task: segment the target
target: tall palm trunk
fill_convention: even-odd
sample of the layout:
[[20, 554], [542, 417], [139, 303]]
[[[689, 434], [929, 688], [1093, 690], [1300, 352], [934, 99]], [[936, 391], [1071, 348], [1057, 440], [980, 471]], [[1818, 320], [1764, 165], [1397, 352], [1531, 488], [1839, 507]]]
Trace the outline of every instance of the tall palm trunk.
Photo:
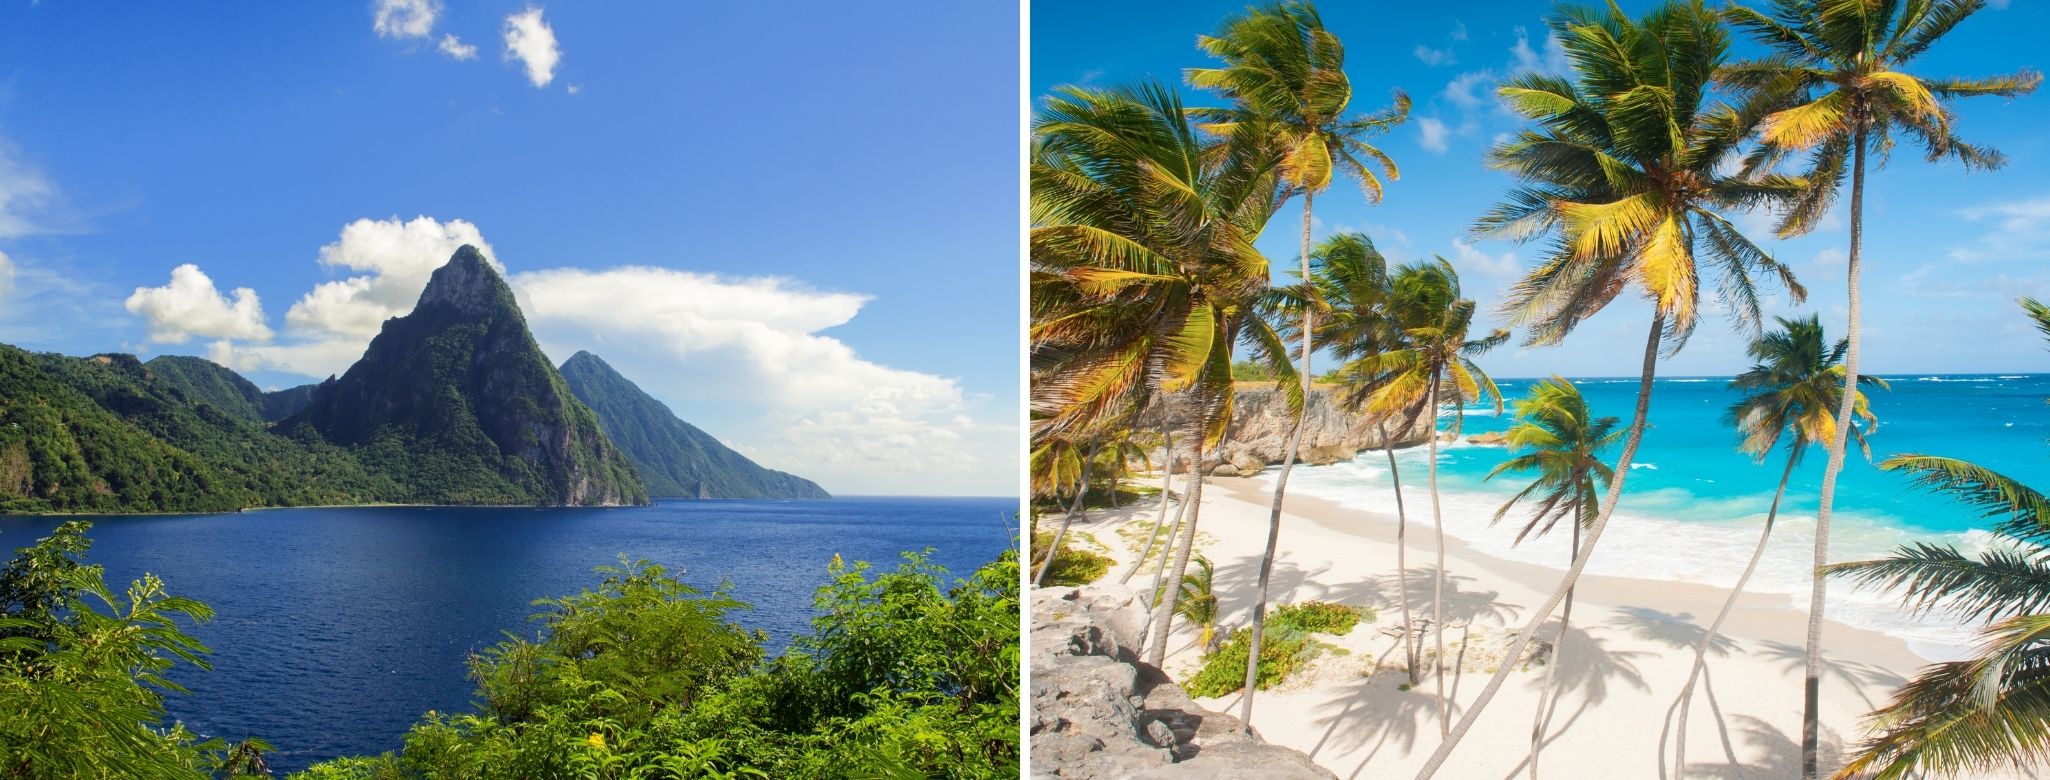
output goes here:
[[1444, 683], [1445, 667], [1443, 594], [1445, 559], [1445, 545], [1438, 482], [1439, 437], [1437, 427], [1439, 377], [1434, 371], [1427, 394], [1426, 412], [1431, 420], [1428, 447], [1428, 476], [1436, 545], [1436, 567], [1433, 580], [1433, 627], [1435, 654], [1432, 672], [1436, 689], [1438, 717], [1442, 738], [1449, 733], [1449, 712]]
[[1195, 414], [1191, 461], [1192, 479], [1187, 495], [1187, 508], [1184, 522], [1178, 523], [1182, 537], [1175, 552], [1171, 578], [1165, 581], [1170, 585], [1162, 590], [1162, 596], [1154, 611], [1152, 644], [1147, 651], [1149, 663], [1156, 667], [1163, 667], [1175, 608], [1179, 600], [1181, 582], [1186, 575], [1198, 523], [1203, 482], [1201, 471], [1203, 461], [1206, 409]]
[[1793, 445], [1770, 507], [1761, 534], [1747, 565], [1731, 590], [1720, 610], [1697, 647], [1693, 664], [1686, 682], [1679, 696], [1675, 743], [1675, 778], [1684, 777], [1685, 770], [1686, 730], [1692, 694], [1698, 679], [1705, 671], [1706, 656], [1720, 630], [1759, 564], [1775, 526], [1777, 513], [1792, 472], [1800, 456], [1802, 446], [1797, 439]]
[[1401, 605], [1403, 640], [1406, 653], [1408, 681], [1413, 688], [1418, 680], [1418, 649], [1411, 616], [1406, 559], [1406, 517], [1400, 484], [1399, 471], [1391, 440], [1386, 430], [1385, 421], [1378, 425], [1390, 469], [1391, 480], [1394, 490], [1398, 517], [1397, 538], [1398, 570], [1398, 596]]
[[1047, 554], [1034, 579], [1034, 587], [1041, 587], [1058, 553], [1061, 544], [1075, 517], [1080, 513], [1088, 488], [1091, 466], [1099, 448], [1092, 447], [1086, 455], [1082, 463], [1077, 495], [1064, 515], [1061, 523], [1048, 548]]
[[1169, 560], [1183, 529], [1183, 522], [1190, 510], [1188, 498], [1191, 485], [1203, 477], [1194, 469], [1190, 469], [1189, 475], [1185, 479], [1184, 500], [1178, 503], [1173, 523], [1170, 527], [1170, 532], [1161, 549], [1161, 554], [1155, 571], [1151, 588], [1147, 593], [1149, 607], [1146, 620], [1139, 633], [1139, 645], [1134, 653], [1143, 653], [1147, 645], [1156, 612], [1150, 608], [1160, 598]]
[[1163, 472], [1161, 486], [1161, 494], [1157, 512], [1158, 516], [1149, 534], [1146, 546], [1119, 581], [1121, 585], [1126, 584], [1143, 567], [1143, 563], [1149, 558], [1159, 541], [1158, 533], [1167, 521], [1173, 464], [1175, 456], [1171, 430], [1163, 426]]
[[1806, 637], [1801, 758], [1803, 780], [1814, 780], [1818, 775], [1819, 747], [1819, 693], [1821, 668], [1821, 639], [1826, 599], [1826, 581], [1821, 571], [1828, 562], [1829, 524], [1834, 501], [1836, 481], [1841, 472], [1857, 395], [1860, 303], [1859, 279], [1862, 236], [1862, 200], [1864, 184], [1867, 134], [1865, 117], [1857, 117], [1858, 127], [1854, 134], [1849, 253], [1847, 263], [1847, 349], [1844, 359], [1844, 391], [1837, 414], [1835, 438], [1830, 444], [1821, 487], [1814, 542], [1812, 585]]
[[1556, 590], [1534, 614], [1505, 654], [1505, 659], [1473, 703], [1418, 773], [1417, 780], [1425, 780], [1434, 776], [1518, 664], [1535, 633], [1574, 587], [1616, 508], [1646, 425], [1659, 345], [1665, 321], [1663, 311], [1653, 317], [1644, 352], [1637, 400], [1632, 422], [1602, 509], [1589, 529], [1572, 566]]
[[[1314, 302], [1306, 300], [1303, 312], [1301, 340], [1300, 370], [1304, 408], [1296, 415], [1275, 486], [1270, 511], [1270, 527], [1260, 569], [1252, 622], [1247, 668], [1241, 703], [1240, 719], [1248, 730], [1252, 729], [1251, 720], [1272, 570], [1277, 553], [1286, 484], [1297, 458], [1311, 392], [1311, 358], [1313, 346]], [[1307, 287], [1311, 277], [1310, 262], [1313, 192], [1305, 189], [1301, 239], [1301, 277]]]
[[[1549, 721], [1547, 710], [1548, 700], [1556, 708], [1556, 702], [1552, 696], [1557, 669], [1562, 662], [1564, 643], [1570, 624], [1570, 618], [1574, 600], [1574, 588], [1569, 586], [1562, 608], [1560, 626], [1553, 645], [1552, 656], [1541, 688], [1533, 727], [1529, 765], [1529, 776], [1534, 780], [1538, 777], [1538, 767], [1542, 744]], [[1575, 497], [1572, 503], [1572, 542], [1569, 554], [1569, 567], [1578, 560], [1581, 534], [1580, 518], [1583, 505], [1580, 493], [1576, 490]]]

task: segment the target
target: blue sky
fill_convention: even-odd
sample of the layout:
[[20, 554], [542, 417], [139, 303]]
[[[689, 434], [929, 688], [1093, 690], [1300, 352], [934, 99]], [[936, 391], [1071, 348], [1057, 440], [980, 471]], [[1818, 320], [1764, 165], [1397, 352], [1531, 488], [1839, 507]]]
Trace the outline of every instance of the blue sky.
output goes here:
[[1013, 495], [1018, 467], [1018, 12], [1000, 4], [808, 4], [765, 12], [749, 5], [631, 2], [534, 5], [504, 0], [382, 0], [334, 3], [119, 4], [6, 0], [0, 17], [0, 342], [77, 354], [114, 350], [215, 356], [270, 388], [305, 383], [347, 367], [383, 317], [405, 313], [428, 272], [460, 242], [483, 240], [515, 285], [544, 348], [557, 360], [592, 349], [688, 419], [766, 464], [814, 478], [836, 493]]
[[[2050, 92], [2020, 99], [1978, 98], [1957, 103], [1963, 134], [2008, 153], [2010, 165], [1997, 172], [1967, 174], [1954, 163], [1931, 165], [1906, 147], [1868, 180], [1864, 276], [1864, 369], [1888, 373], [2042, 371], [2042, 343], [2012, 302], [2019, 295], [2050, 297], [2050, 123]], [[1564, 58], [1547, 40], [1542, 3], [1493, 1], [1450, 4], [1322, 3], [1325, 25], [1345, 42], [1355, 110], [1380, 109], [1398, 87], [1415, 99], [1411, 122], [1377, 142], [1401, 165], [1402, 179], [1389, 185], [1384, 203], [1370, 208], [1351, 183], [1339, 184], [1316, 204], [1317, 236], [1336, 229], [1364, 230], [1390, 258], [1407, 261], [1441, 254], [1459, 267], [1469, 296], [1492, 308], [1500, 291], [1543, 247], [1491, 241], [1463, 244], [1466, 228], [1511, 184], [1508, 177], [1483, 167], [1483, 153], [1495, 137], [1521, 127], [1493, 98], [1493, 83], [1517, 70], [1563, 70]], [[1240, 1], [1104, 3], [1038, 0], [1031, 19], [1030, 88], [1035, 97], [1062, 83], [1106, 86], [1149, 78], [1179, 84], [1181, 68], [1208, 64], [1194, 40], [1246, 5]], [[1503, 349], [1481, 362], [1499, 376], [1636, 374], [1649, 314], [1648, 305], [1621, 299], [1557, 347]], [[1944, 39], [1914, 71], [1926, 76], [1990, 75], [2046, 67], [2035, 33], [2050, 22], [2050, 3], [1998, 2]], [[1810, 293], [1807, 305], [1794, 308], [1779, 298], [1772, 314], [1820, 313], [1833, 334], [1841, 335], [1845, 312], [1844, 251], [1848, 236], [1841, 206], [1837, 217], [1811, 235], [1785, 242], [1770, 241], [1765, 218], [1750, 219], [1748, 234], [1794, 268]], [[1744, 341], [1719, 321], [1705, 321], [1682, 353], [1661, 365], [1663, 375], [1727, 375], [1745, 368]], [[1278, 214], [1259, 244], [1277, 267], [1294, 267], [1299, 205]], [[1634, 13], [1651, 5], [1639, 0], [1622, 4]], [[1747, 40], [1739, 42], [1738, 56], [1755, 51]], [[1198, 92], [1192, 105], [1217, 100]]]

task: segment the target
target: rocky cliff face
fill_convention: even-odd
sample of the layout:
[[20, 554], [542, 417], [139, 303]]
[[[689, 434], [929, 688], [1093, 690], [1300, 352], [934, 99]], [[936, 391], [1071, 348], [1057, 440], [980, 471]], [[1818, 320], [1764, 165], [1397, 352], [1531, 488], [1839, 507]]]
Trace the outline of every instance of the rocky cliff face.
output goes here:
[[[1255, 473], [1266, 466], [1282, 462], [1292, 422], [1284, 395], [1271, 385], [1240, 385], [1236, 390], [1233, 413], [1222, 444], [1205, 454], [1205, 470], [1223, 476]], [[1331, 388], [1314, 388], [1307, 400], [1300, 463], [1324, 465], [1353, 459], [1361, 451], [1383, 448], [1382, 430], [1368, 418], [1341, 410]], [[1408, 426], [1391, 425], [1386, 432], [1396, 448], [1425, 443], [1435, 420], [1421, 418]], [[1142, 427], [1157, 428], [1164, 415], [1156, 414], [1142, 421]], [[1185, 419], [1181, 409], [1171, 406], [1165, 415], [1174, 420]]]
[[1137, 660], [1135, 648], [1145, 615], [1132, 591], [1116, 585], [1093, 585], [1080, 588], [1046, 588], [1033, 593], [1031, 641], [1032, 692], [1031, 763], [1034, 780], [1133, 778], [1137, 780], [1174, 780], [1202, 778], [1262, 778], [1266, 780], [1335, 780], [1335, 774], [1315, 764], [1301, 751], [1272, 745], [1246, 733], [1240, 720], [1199, 707], [1160, 670]]
[[646, 503], [648, 494], [627, 459], [601, 431], [594, 413], [574, 397], [532, 337], [509, 287], [476, 249], [465, 245], [433, 275], [412, 313], [387, 321], [364, 355], [349, 371], [318, 386], [302, 410], [279, 424], [280, 430], [311, 430], [327, 441], [360, 451], [366, 463], [404, 484], [408, 499], [425, 503], [599, 505]]

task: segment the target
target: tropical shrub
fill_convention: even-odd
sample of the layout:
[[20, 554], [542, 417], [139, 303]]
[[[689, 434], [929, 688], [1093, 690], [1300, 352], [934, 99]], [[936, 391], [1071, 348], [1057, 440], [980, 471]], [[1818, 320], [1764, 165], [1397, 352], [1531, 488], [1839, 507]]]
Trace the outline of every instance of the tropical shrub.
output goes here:
[[169, 594], [160, 580], [149, 574], [118, 595], [105, 584], [101, 567], [81, 563], [91, 543], [85, 535], [90, 523], [67, 522], [32, 546], [21, 548], [0, 572], [0, 714], [0, 776], [25, 779], [99, 777], [193, 778], [267, 776], [261, 754], [268, 747], [252, 740], [231, 748], [220, 739], [202, 741], [176, 723], [164, 728], [164, 695], [185, 690], [166, 676], [181, 661], [206, 669], [208, 649], [181, 629], [182, 624], [208, 621], [212, 612], [202, 603]]
[[645, 561], [608, 569], [599, 590], [540, 602], [545, 630], [537, 640], [511, 639], [472, 660], [481, 712], [458, 715], [430, 713], [406, 735], [401, 753], [325, 762], [298, 776], [317, 780], [464, 777], [748, 777], [765, 778], [916, 777], [1009, 778], [1018, 774], [1018, 563], [1010, 552], [963, 580], [943, 588], [944, 570], [911, 553], [895, 571], [872, 576], [867, 564], [831, 566], [832, 580], [818, 592], [813, 630], [779, 658], [761, 661], [762, 634], [742, 630], [725, 618], [746, 606], [719, 592], [701, 593]]
[[[1184, 684], [1184, 689], [1192, 696], [1211, 698], [1225, 696], [1240, 690], [1244, 687], [1251, 641], [1251, 629], [1240, 628], [1233, 631], [1222, 645], [1207, 658], [1201, 669]], [[1297, 628], [1270, 621], [1262, 643], [1256, 687], [1265, 690], [1284, 680], [1293, 672], [1315, 658], [1320, 647], [1309, 640], [1306, 633]]]
[[[1045, 580], [1045, 584], [1055, 586], [1067, 586], [1087, 584], [1103, 577], [1114, 563], [1114, 559], [1092, 551], [1078, 547], [1065, 539], [1060, 549], [1054, 552], [1054, 560]], [[1033, 537], [1034, 561], [1035, 565], [1044, 560], [1045, 551], [1052, 543], [1053, 533], [1035, 533]]]
[[1370, 609], [1323, 601], [1310, 601], [1297, 604], [1285, 605], [1278, 608], [1269, 623], [1289, 626], [1305, 632], [1330, 634], [1342, 636], [1350, 633], [1361, 619], [1373, 620], [1373, 613]]

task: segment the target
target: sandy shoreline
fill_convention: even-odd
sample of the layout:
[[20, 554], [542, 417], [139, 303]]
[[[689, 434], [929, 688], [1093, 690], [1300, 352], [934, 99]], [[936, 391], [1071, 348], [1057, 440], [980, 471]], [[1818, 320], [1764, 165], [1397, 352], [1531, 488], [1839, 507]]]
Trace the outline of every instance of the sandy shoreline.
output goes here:
[[[1426, 675], [1414, 691], [1401, 690], [1407, 676], [1378, 662], [1400, 658], [1399, 623], [1393, 515], [1358, 511], [1315, 496], [1289, 495], [1272, 587], [1274, 604], [1320, 599], [1374, 607], [1379, 619], [1334, 642], [1338, 647], [1288, 683], [1258, 694], [1253, 724], [1268, 740], [1302, 750], [1343, 779], [1409, 777], [1439, 743], [1434, 679]], [[1721, 587], [1644, 578], [1586, 575], [1581, 581], [1558, 675], [1560, 692], [1541, 758], [1542, 772], [1556, 778], [1661, 778], [1661, 735], [1703, 632], [1728, 593]], [[1779, 778], [1797, 775], [1805, 615], [1770, 594], [1743, 597], [1727, 622], [1689, 718], [1688, 777]], [[1827, 629], [1822, 721], [1825, 765], [1861, 738], [1863, 715], [1890, 699], [1892, 689], [1926, 663], [1901, 638], [1831, 622]], [[1557, 584], [1561, 569], [1491, 556], [1447, 537], [1447, 652], [1465, 632], [1488, 639], [1519, 627]], [[1214, 563], [1221, 627], [1247, 624], [1268, 520], [1271, 486], [1256, 478], [1213, 478], [1206, 483], [1200, 523], [1200, 551]], [[1531, 728], [1544, 666], [1513, 674], [1438, 777], [1503, 779], [1526, 776]], [[1153, 503], [1092, 513], [1074, 525], [1119, 561], [1106, 577], [1115, 583], [1136, 555], [1116, 531], [1127, 523], [1153, 524]], [[1411, 606], [1419, 620], [1429, 617], [1435, 547], [1429, 523], [1411, 523], [1408, 542]], [[1196, 631], [1178, 623], [1165, 669], [1182, 680], [1197, 669]], [[1442, 680], [1456, 707], [1474, 698], [1493, 669], [1448, 671]], [[1427, 492], [1406, 490], [1413, 512], [1428, 512]], [[1236, 713], [1237, 696], [1202, 703]], [[1138, 590], [1151, 583], [1151, 567], [1130, 582]], [[1540, 637], [1556, 632], [1556, 617]]]

